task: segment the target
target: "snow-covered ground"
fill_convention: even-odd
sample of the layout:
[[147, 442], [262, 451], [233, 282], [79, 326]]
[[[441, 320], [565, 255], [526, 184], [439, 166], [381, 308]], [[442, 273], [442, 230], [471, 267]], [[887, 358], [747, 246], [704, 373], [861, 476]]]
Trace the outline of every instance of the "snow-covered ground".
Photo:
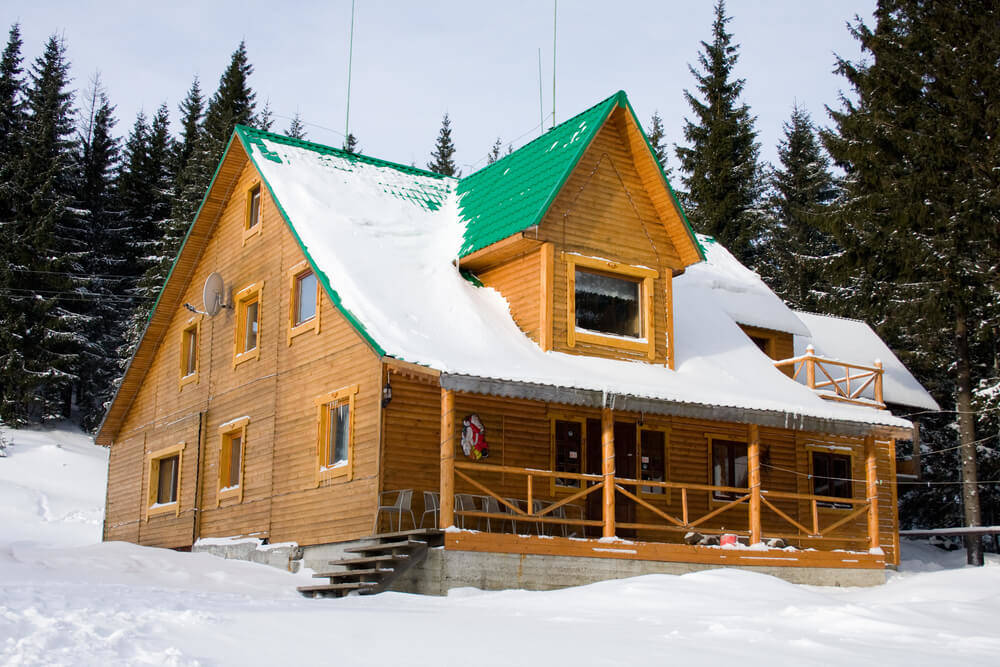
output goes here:
[[904, 546], [904, 566], [885, 586], [867, 589], [837, 589], [797, 586], [759, 574], [724, 569], [680, 576], [653, 575], [552, 592], [458, 590], [445, 599], [396, 594], [329, 600], [303, 600], [293, 589], [309, 575], [291, 575], [266, 566], [119, 543], [100, 543], [107, 451], [89, 444], [91, 439], [68, 427], [49, 431], [15, 430], [8, 458], [0, 458], [0, 665], [277, 665], [300, 664], [377, 665], [687, 664], [780, 665], [994, 665], [1000, 652], [1000, 560], [990, 554], [987, 568], [965, 568], [963, 551], [947, 553], [919, 541]]

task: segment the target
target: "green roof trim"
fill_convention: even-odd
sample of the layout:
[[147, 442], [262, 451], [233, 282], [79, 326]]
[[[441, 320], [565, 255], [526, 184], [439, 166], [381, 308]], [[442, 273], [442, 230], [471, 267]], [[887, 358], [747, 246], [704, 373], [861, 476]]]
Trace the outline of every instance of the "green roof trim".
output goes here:
[[270, 184], [268, 183], [255, 159], [255, 152], [267, 159], [280, 163], [280, 156], [266, 149], [263, 138], [285, 144], [299, 147], [329, 155], [333, 155], [379, 166], [388, 166], [399, 169], [401, 166], [350, 153], [329, 147], [298, 140], [240, 125], [237, 125], [233, 135], [239, 137], [245, 148], [249, 158], [256, 168], [283, 218], [304, 255], [323, 286], [327, 294], [336, 307], [358, 333], [372, 348], [380, 356], [385, 356], [385, 351], [350, 310], [345, 307], [339, 295], [332, 286], [328, 276], [318, 266], [303, 243], [295, 227]]
[[554, 127], [538, 138], [492, 164], [462, 179], [457, 188], [459, 215], [466, 224], [464, 240], [459, 255], [465, 256], [539, 223], [604, 122], [624, 97], [624, 93], [620, 91], [590, 108]]

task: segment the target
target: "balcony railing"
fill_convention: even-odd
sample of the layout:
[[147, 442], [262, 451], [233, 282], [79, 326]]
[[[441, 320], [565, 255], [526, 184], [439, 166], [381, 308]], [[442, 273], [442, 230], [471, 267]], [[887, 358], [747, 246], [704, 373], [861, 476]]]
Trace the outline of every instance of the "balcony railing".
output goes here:
[[[798, 380], [804, 372], [806, 386], [818, 392], [821, 397], [825, 399], [886, 409], [883, 399], [883, 369], [881, 360], [875, 360], [871, 366], [849, 363], [817, 356], [814, 347], [809, 345], [804, 355], [774, 362], [775, 367], [780, 368], [792, 367], [792, 379]], [[872, 398], [865, 396], [870, 387]]]

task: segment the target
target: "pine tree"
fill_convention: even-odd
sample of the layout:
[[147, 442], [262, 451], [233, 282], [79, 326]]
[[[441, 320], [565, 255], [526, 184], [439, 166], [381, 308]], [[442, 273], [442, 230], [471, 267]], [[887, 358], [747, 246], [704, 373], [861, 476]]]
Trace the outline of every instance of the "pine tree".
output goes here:
[[263, 108], [259, 114], [253, 119], [253, 126], [265, 131], [271, 131], [274, 123], [274, 116], [270, 106], [269, 100], [266, 100]]
[[[868, 58], [858, 63], [838, 60], [838, 71], [850, 82], [858, 101], [843, 97], [842, 109], [830, 112], [837, 127], [823, 136], [829, 152], [846, 173], [844, 202], [833, 222], [836, 239], [845, 250], [840, 274], [844, 305], [876, 322], [891, 344], [918, 352], [904, 359], [944, 404], [953, 397], [960, 448], [961, 484], [909, 492], [926, 496], [923, 503], [903, 499], [904, 503], [930, 505], [929, 497], [941, 493], [940, 504], [962, 505], [966, 525], [980, 525], [982, 518], [978, 481], [974, 390], [988, 374], [995, 349], [990, 328], [997, 324], [997, 268], [1000, 264], [1000, 151], [1000, 109], [994, 99], [1000, 84], [1000, 7], [987, 0], [932, 3], [921, 0], [880, 0], [874, 30], [859, 21], [850, 29]], [[981, 540], [969, 539], [969, 563], [982, 564]]]
[[758, 233], [759, 221], [755, 208], [761, 191], [758, 161], [759, 145], [756, 140], [755, 120], [746, 104], [738, 103], [746, 80], [732, 78], [738, 55], [738, 45], [732, 45], [732, 34], [725, 31], [730, 18], [726, 16], [724, 0], [717, 0], [711, 43], [701, 42], [703, 50], [698, 57], [700, 69], [688, 66], [695, 78], [702, 101], [685, 89], [684, 96], [694, 112], [695, 122], [685, 119], [684, 134], [689, 146], [674, 146], [682, 169], [689, 218], [697, 230], [713, 236], [724, 245], [744, 264], [753, 265], [753, 244]]
[[102, 416], [104, 402], [110, 399], [117, 370], [117, 355], [133, 302], [125, 295], [133, 280], [130, 247], [134, 233], [129, 220], [119, 209], [115, 182], [119, 153], [119, 141], [113, 134], [115, 124], [114, 111], [99, 76], [95, 76], [85, 96], [83, 120], [78, 136], [76, 150], [77, 185], [72, 215], [77, 219], [83, 251], [79, 264], [86, 274], [78, 291], [79, 303], [73, 304], [84, 337], [76, 373], [78, 379], [75, 386], [76, 403], [84, 427], [94, 427]]
[[356, 136], [352, 133], [348, 133], [343, 144], [342, 149], [346, 152], [352, 154], [356, 154], [361, 152]]
[[501, 158], [502, 142], [499, 136], [496, 140], [492, 146], [487, 156], [487, 164], [493, 164]]
[[788, 122], [783, 125], [784, 136], [777, 149], [781, 166], [771, 174], [772, 191], [765, 233], [761, 243], [761, 260], [757, 268], [769, 286], [793, 308], [823, 312], [821, 304], [830, 293], [825, 271], [838, 250], [830, 235], [823, 230], [824, 215], [837, 195], [835, 180], [829, 169], [829, 161], [820, 144], [808, 112], [796, 105]]
[[285, 133], [288, 137], [302, 140], [306, 140], [307, 136], [305, 126], [298, 111], [296, 111]]
[[647, 138], [656, 158], [667, 177], [670, 178], [672, 174], [672, 170], [668, 167], [668, 150], [665, 140], [665, 130], [663, 126], [662, 119], [656, 110], [650, 120], [649, 128], [646, 132]]
[[73, 383], [80, 379], [76, 373], [86, 341], [83, 332], [84, 318], [78, 314], [86, 248], [79, 224], [70, 210], [76, 182], [72, 150], [73, 113], [65, 46], [59, 38], [53, 35], [31, 67], [25, 97], [27, 112], [20, 155], [15, 161], [13, 218], [6, 226], [5, 241], [10, 242], [5, 326], [16, 344], [3, 350], [4, 358], [0, 360], [4, 382], [0, 388], [0, 418], [7, 422], [35, 421], [58, 416], [69, 417]]
[[446, 112], [443, 117], [442, 124], [434, 149], [431, 154], [432, 160], [427, 166], [430, 171], [449, 176], [460, 177], [461, 173], [454, 161], [455, 147], [451, 137], [451, 124], [449, 116]]
[[21, 269], [28, 268], [20, 263], [26, 257], [19, 246], [23, 232], [16, 219], [19, 206], [26, 200], [19, 191], [20, 167], [26, 120], [23, 98], [24, 83], [21, 52], [22, 42], [18, 23], [10, 28], [8, 41], [0, 61], [0, 320], [3, 324], [0, 328], [0, 420], [15, 424], [26, 417], [24, 406], [18, 403], [26, 393], [25, 379], [20, 375], [24, 369], [23, 333], [27, 328], [25, 304], [20, 291], [30, 283]]

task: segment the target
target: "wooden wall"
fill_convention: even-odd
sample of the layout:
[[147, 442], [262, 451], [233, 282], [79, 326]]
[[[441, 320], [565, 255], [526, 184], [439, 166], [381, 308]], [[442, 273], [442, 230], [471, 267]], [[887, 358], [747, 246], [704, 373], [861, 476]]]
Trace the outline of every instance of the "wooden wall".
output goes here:
[[[105, 537], [174, 548], [190, 545], [195, 537], [250, 535], [305, 544], [352, 539], [369, 533], [378, 489], [379, 400], [381, 388], [381, 365], [376, 355], [323, 294], [319, 307], [320, 328], [289, 339], [290, 269], [305, 258], [265, 189], [262, 195], [262, 232], [243, 241], [246, 192], [260, 179], [254, 167], [246, 161], [185, 293], [184, 301], [202, 308], [202, 287], [209, 272], [219, 271], [234, 294], [246, 285], [263, 282], [260, 322], [259, 358], [234, 365], [235, 312], [228, 309], [201, 321], [198, 381], [179, 386], [181, 333], [193, 316], [189, 311], [178, 309], [112, 448]], [[358, 387], [354, 416], [353, 475], [317, 483], [317, 411], [313, 398], [356, 383]], [[179, 513], [146, 517], [148, 454], [185, 441]], [[247, 416], [242, 497], [218, 499], [220, 425]]]
[[478, 276], [486, 286], [495, 288], [507, 299], [513, 319], [522, 330], [535, 342], [539, 343], [542, 324], [541, 315], [541, 301], [544, 297], [541, 279], [546, 248], [542, 247], [529, 253], [515, 257], [499, 265], [482, 272]]
[[[395, 400], [385, 412], [385, 458], [382, 465], [387, 489], [412, 488], [418, 522], [422, 503], [422, 491], [439, 489], [439, 434], [440, 392], [433, 382], [392, 376]], [[601, 418], [598, 410], [480, 395], [456, 394], [456, 438], [460, 438], [461, 419], [474, 411], [485, 425], [490, 454], [487, 463], [545, 470], [552, 470], [551, 419], [560, 418], [585, 420]], [[811, 494], [809, 447], [834, 447], [836, 452], [853, 455], [853, 479], [865, 479], [863, 443], [860, 439], [802, 433], [775, 428], [761, 428], [762, 486], [764, 490]], [[667, 431], [669, 481], [703, 484], [711, 483], [709, 437], [746, 442], [748, 435], [747, 425], [615, 412], [615, 420], [635, 423], [642, 418], [644, 427]], [[880, 487], [882, 545], [890, 562], [895, 558], [894, 541], [896, 522], [889, 443], [879, 443], [879, 478], [887, 482]], [[867, 550], [866, 515], [862, 515], [835, 534], [852, 540], [788, 539], [792, 545], [825, 549]], [[482, 472], [472, 476], [503, 497], [526, 498], [526, 484], [523, 475]], [[704, 525], [714, 529], [748, 530], [747, 505], [743, 504], [727, 510]], [[811, 504], [790, 499], [772, 499], [781, 510], [806, 525], [811, 525]], [[689, 516], [699, 517], [722, 505], [706, 492], [689, 491]], [[767, 507], [762, 514], [763, 534], [797, 534], [796, 529]], [[678, 517], [681, 512], [680, 491], [674, 490], [662, 497], [643, 495], [643, 499]], [[558, 499], [576, 490], [553, 487], [548, 480], [536, 476], [533, 489], [535, 498]], [[679, 543], [684, 533], [648, 530], [636, 535], [641, 539]], [[846, 514], [844, 509], [820, 508], [820, 526], [828, 526]], [[652, 511], [637, 505], [634, 520], [638, 523], [664, 523]], [[456, 493], [483, 493], [459, 478], [455, 487]], [[865, 498], [864, 483], [853, 483], [854, 498]], [[457, 446], [456, 461], [470, 461]]]

